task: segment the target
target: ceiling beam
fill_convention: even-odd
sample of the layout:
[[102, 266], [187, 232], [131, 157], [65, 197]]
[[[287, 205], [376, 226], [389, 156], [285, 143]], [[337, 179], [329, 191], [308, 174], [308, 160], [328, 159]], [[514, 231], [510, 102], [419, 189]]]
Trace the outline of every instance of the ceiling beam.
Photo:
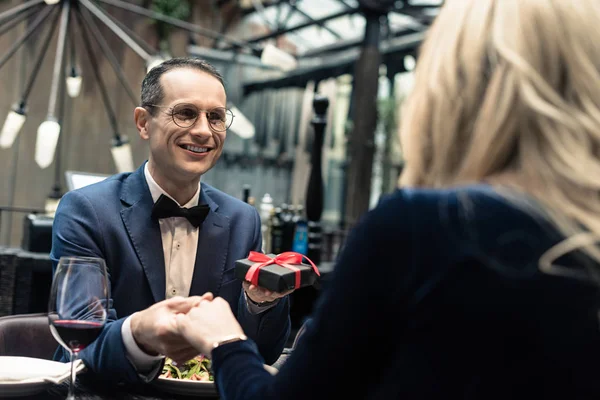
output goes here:
[[290, 4], [290, 7], [296, 12], [300, 14], [306, 18], [314, 24], [315, 24], [326, 30], [332, 34], [332, 35], [338, 39], [342, 38], [340, 34], [332, 29], [325, 25], [325, 22], [319, 22], [317, 21], [309, 15], [300, 9], [294, 4]]
[[[274, 0], [272, 1], [262, 1], [262, 6], [264, 9], [281, 4], [282, 3], [286, 3], [289, 1], [287, 0]], [[242, 8], [242, 12], [241, 13], [243, 17], [244, 17], [253, 13], [257, 11], [254, 7], [250, 7], [248, 8]]]
[[[306, 60], [303, 67], [291, 71], [277, 78], [264, 79], [244, 82], [244, 94], [247, 95], [252, 92], [270, 88], [299, 87], [305, 87], [308, 81], [326, 79], [339, 76], [348, 73], [352, 73], [356, 61], [360, 55], [360, 50], [361, 43], [355, 47], [341, 52], [328, 55], [325, 57], [315, 57], [313, 61]], [[389, 39], [383, 40], [380, 45], [383, 63], [388, 63], [388, 68], [392, 63], [402, 69], [400, 58], [397, 62], [395, 57], [403, 57], [404, 54], [410, 54], [415, 52], [422, 42], [425, 36], [425, 32], [417, 32]]]
[[[352, 8], [350, 9], [341, 11], [322, 18], [311, 21], [305, 22], [292, 27], [287, 27], [282, 29], [278, 29], [270, 33], [252, 38], [246, 41], [248, 45], [270, 39], [275, 38], [284, 34], [288, 33], [311, 26], [318, 24], [344, 16], [353, 14], [361, 10], [358, 8]], [[232, 47], [226, 47], [223, 49], [229, 49]], [[103, 1], [108, 1], [106, 0], [100, 0]]]
[[[361, 37], [359, 38], [348, 39], [341, 41], [332, 44], [311, 49], [301, 54], [299, 54], [297, 58], [300, 60], [313, 57], [324, 56], [325, 54], [337, 52], [347, 50], [351, 48], [360, 46], [365, 39]], [[391, 32], [391, 37], [397, 37], [406, 35], [416, 32], [412, 29], [402, 29]]]

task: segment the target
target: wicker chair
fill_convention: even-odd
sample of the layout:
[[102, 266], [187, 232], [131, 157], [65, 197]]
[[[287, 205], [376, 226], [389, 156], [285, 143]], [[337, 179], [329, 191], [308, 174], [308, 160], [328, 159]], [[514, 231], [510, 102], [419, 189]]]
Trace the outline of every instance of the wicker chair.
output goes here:
[[51, 360], [55, 351], [59, 345], [52, 335], [49, 328], [47, 315], [42, 313], [35, 314], [20, 314], [0, 317], [0, 356], [19, 356], [40, 358]]

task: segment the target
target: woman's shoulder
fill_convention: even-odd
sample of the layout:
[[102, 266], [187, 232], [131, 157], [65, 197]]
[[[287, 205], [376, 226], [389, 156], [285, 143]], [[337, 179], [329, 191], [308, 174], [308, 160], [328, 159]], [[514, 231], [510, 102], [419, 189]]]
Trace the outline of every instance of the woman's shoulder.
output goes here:
[[487, 184], [471, 184], [469, 185], [457, 186], [445, 188], [431, 188], [409, 187], [399, 188], [392, 192], [381, 196], [378, 205], [382, 205], [391, 201], [410, 203], [416, 206], [434, 203], [438, 204], [439, 202], [444, 201], [451, 203], [460, 199], [465, 199], [469, 198], [493, 202], [499, 201], [501, 198], [497, 188]]
[[501, 190], [487, 184], [474, 184], [441, 189], [431, 188], [400, 188], [391, 193], [382, 196], [375, 209], [377, 213], [390, 213], [399, 212], [406, 215], [416, 213], [421, 217], [433, 216], [438, 219], [443, 219], [461, 215], [464, 219], [472, 216], [475, 211], [479, 218], [486, 218], [505, 217], [507, 213], [521, 216], [525, 214], [541, 214], [541, 208], [530, 198], [524, 195]]
[[386, 225], [392, 229], [405, 231], [406, 235], [426, 237], [429, 242], [438, 239], [449, 240], [457, 244], [478, 244], [484, 248], [497, 245], [499, 241], [510, 237], [510, 241], [527, 238], [547, 236], [555, 234], [554, 228], [549, 224], [541, 205], [527, 195], [485, 184], [474, 184], [442, 189], [416, 188], [402, 188], [384, 196], [366, 219], [371, 221], [371, 225], [382, 226]]

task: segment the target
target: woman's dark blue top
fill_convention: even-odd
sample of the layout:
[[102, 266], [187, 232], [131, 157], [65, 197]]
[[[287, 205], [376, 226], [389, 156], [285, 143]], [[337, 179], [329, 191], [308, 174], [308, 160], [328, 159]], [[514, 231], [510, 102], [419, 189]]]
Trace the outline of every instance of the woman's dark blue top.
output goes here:
[[[276, 376], [272, 376], [262, 368], [262, 361], [251, 341], [229, 343], [213, 351], [213, 366], [223, 399], [265, 400], [270, 399], [512, 399], [600, 399], [600, 334], [598, 314], [598, 287], [589, 281], [540, 272], [539, 257], [561, 238], [543, 217], [513, 204], [484, 184], [445, 190], [403, 189], [385, 197], [377, 207], [366, 214], [352, 232], [336, 264], [333, 279], [320, 297], [310, 325], [293, 353]], [[585, 275], [584, 258], [564, 257], [562, 264]]]

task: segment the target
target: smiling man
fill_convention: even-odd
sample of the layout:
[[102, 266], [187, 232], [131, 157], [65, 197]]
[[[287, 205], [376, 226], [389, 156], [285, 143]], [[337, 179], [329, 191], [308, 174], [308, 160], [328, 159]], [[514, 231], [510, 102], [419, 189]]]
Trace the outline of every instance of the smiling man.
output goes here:
[[[189, 360], [198, 353], [177, 331], [174, 315], [187, 312], [203, 294], [210, 292], [227, 300], [247, 335], [255, 341], [267, 364], [273, 363], [282, 351], [290, 331], [288, 293], [274, 293], [238, 280], [234, 275], [234, 262], [261, 248], [260, 218], [255, 208], [200, 181], [202, 175], [213, 167], [222, 153], [227, 129], [235, 116], [226, 107], [226, 95], [222, 77], [215, 68], [201, 59], [177, 58], [166, 61], [149, 71], [142, 84], [141, 105], [134, 110], [134, 120], [140, 136], [149, 146], [149, 159], [133, 173], [118, 174], [99, 183], [66, 193], [60, 203], [55, 216], [51, 257], [55, 268], [60, 256], [80, 255], [105, 258], [110, 275], [111, 295], [110, 320], [97, 340], [80, 353], [80, 357], [97, 378], [117, 382], [147, 381], [156, 378], [165, 356], [181, 361]], [[60, 348], [55, 358], [65, 360], [69, 357]]]

